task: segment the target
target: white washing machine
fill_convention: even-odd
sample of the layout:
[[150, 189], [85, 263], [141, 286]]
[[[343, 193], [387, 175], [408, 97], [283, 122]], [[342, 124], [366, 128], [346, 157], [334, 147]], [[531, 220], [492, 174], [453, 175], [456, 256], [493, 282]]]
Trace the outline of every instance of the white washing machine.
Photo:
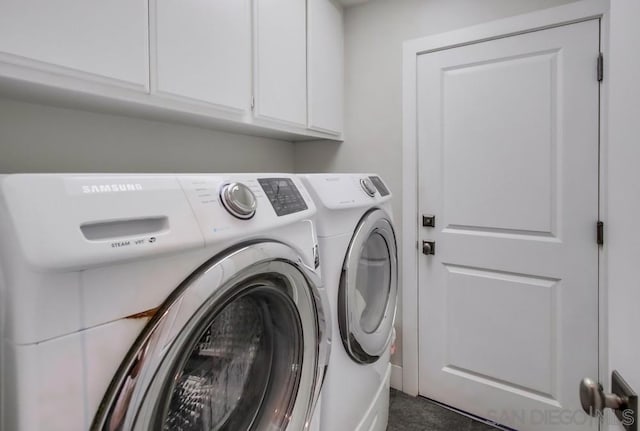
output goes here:
[[300, 176], [318, 207], [317, 223], [323, 281], [327, 290], [333, 318], [333, 346], [323, 394], [321, 427], [326, 431], [385, 431], [387, 426], [389, 402], [390, 356], [397, 297], [397, 262], [396, 241], [391, 214], [391, 193], [378, 176], [365, 174], [312, 174]]
[[318, 275], [317, 239], [312, 221], [316, 209], [306, 190], [294, 176], [284, 174], [210, 175], [11, 175], [0, 178], [0, 301], [2, 308], [2, 360], [1, 429], [9, 431], [140, 430], [275, 430], [298, 431], [317, 427], [315, 409], [329, 356], [330, 333], [327, 298]]

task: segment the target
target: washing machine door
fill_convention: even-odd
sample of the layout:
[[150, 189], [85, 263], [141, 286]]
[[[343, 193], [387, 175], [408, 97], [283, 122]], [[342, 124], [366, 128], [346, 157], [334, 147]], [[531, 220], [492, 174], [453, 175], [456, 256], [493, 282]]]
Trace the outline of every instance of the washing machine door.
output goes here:
[[184, 282], [158, 312], [141, 335], [114, 379], [93, 422], [92, 430], [199, 430], [277, 430], [298, 431], [307, 429], [324, 377], [330, 347], [326, 298], [313, 271], [303, 265], [299, 256], [290, 248], [280, 243], [264, 242], [242, 247], [212, 261]]
[[340, 283], [338, 302], [338, 318], [342, 340], [346, 350], [354, 361], [365, 364], [375, 362], [387, 349], [391, 340], [397, 300], [397, 255], [395, 232], [386, 211], [375, 209], [366, 214], [360, 221], [353, 236], [345, 258]]

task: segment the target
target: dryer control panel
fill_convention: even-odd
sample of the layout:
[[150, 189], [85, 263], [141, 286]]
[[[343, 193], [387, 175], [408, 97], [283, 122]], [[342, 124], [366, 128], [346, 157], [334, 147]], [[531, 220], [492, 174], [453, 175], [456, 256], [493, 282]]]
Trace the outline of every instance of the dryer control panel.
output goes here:
[[317, 203], [321, 203], [326, 208], [335, 210], [339, 209], [358, 208], [365, 208], [380, 205], [391, 200], [392, 195], [389, 189], [380, 177], [374, 174], [305, 174], [299, 176], [303, 181], [304, 185], [312, 194]]
[[390, 192], [385, 185], [379, 176], [369, 176], [370, 181], [371, 181], [381, 196], [386, 196], [390, 194]]

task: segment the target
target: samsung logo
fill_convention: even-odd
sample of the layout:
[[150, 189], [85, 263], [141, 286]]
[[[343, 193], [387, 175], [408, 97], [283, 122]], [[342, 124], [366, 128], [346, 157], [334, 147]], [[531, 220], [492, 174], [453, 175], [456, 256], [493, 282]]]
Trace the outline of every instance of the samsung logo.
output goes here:
[[90, 185], [86, 185], [82, 186], [82, 192], [86, 194], [99, 193], [121, 192], [130, 191], [138, 191], [142, 190], [142, 185], [137, 183], [128, 183], [124, 184], [110, 184]]

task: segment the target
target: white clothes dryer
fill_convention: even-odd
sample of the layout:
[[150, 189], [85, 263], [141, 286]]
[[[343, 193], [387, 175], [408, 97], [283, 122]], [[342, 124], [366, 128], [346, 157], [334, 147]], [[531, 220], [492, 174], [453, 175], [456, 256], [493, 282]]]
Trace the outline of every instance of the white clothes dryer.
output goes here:
[[307, 430], [315, 425], [314, 407], [319, 397], [329, 355], [331, 328], [327, 300], [318, 272], [317, 240], [312, 220], [316, 209], [305, 188], [295, 176], [284, 174], [111, 175], [36, 174], [0, 177], [0, 293], [2, 332], [1, 429], [14, 431], [137, 430]]
[[326, 431], [385, 431], [388, 423], [390, 367], [390, 349], [393, 337], [397, 295], [397, 247], [391, 212], [391, 193], [379, 176], [370, 174], [310, 174], [300, 176], [318, 207], [317, 222], [322, 276], [329, 298], [333, 321], [333, 339], [341, 342], [334, 341], [323, 395], [321, 427]]

